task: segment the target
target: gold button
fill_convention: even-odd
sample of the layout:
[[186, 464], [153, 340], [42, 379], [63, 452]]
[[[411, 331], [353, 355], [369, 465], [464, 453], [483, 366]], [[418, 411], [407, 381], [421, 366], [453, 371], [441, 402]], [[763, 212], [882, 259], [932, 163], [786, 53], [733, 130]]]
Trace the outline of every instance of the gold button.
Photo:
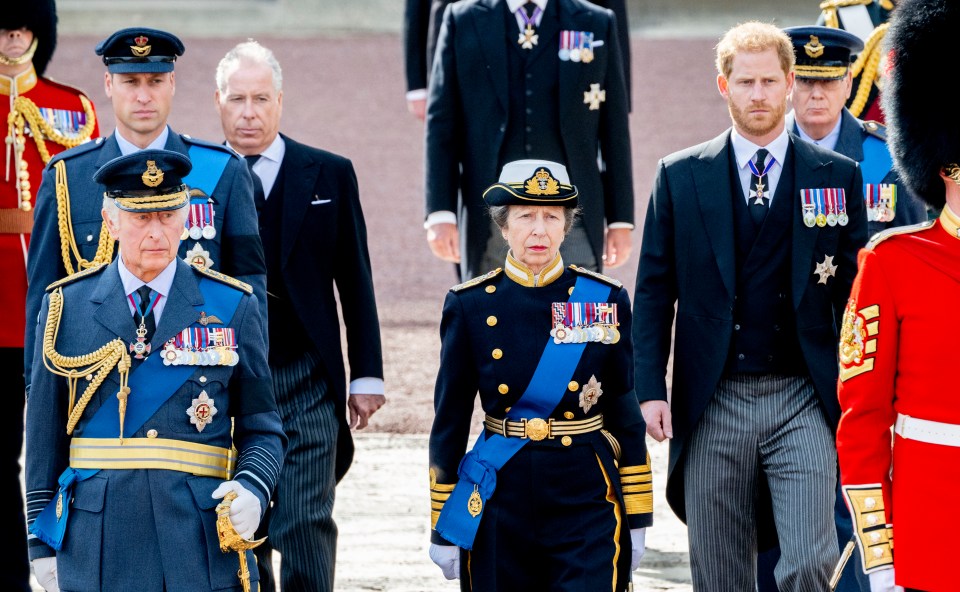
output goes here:
[[92, 381], [93, 379], [93, 375], [91, 374], [89, 374], [85, 377], [87, 381]]
[[488, 325], [489, 326], [494, 327], [497, 323], [497, 319], [496, 317], [492, 315], [488, 317], [486, 321]]
[[512, 407], [506, 407], [504, 413], [505, 411], [505, 414], [510, 412], [511, 408]]
[[867, 523], [871, 525], [875, 525], [877, 522], [877, 516], [872, 514], [867, 516]]
[[877, 543], [880, 541], [881, 537], [880, 533], [876, 532], [872, 532], [870, 535], [871, 540], [873, 543]]
[[876, 506], [876, 502], [875, 498], [871, 497], [867, 497], [864, 501], [865, 507], [868, 509], [872, 509]]
[[155, 438], [159, 435], [156, 429], [150, 429], [147, 433], [147, 437], [150, 438]]
[[566, 411], [565, 413], [564, 411], [564, 417], [569, 420], [574, 418], [574, 413], [570, 411]]
[[200, 376], [198, 380], [199, 380], [200, 383], [205, 383], [207, 380], [208, 379], [204, 376]]
[[501, 359], [503, 355], [503, 351], [498, 348], [492, 351], [492, 357], [497, 360]]
[[577, 381], [570, 381], [568, 385], [568, 389], [572, 392], [576, 392], [579, 388], [579, 385]]
[[570, 287], [568, 290], [568, 295], [572, 295], [574, 288], [575, 287]]
[[503, 395], [507, 394], [509, 392], [509, 388], [507, 384], [499, 384], [498, 389], [499, 393]]
[[883, 549], [881, 548], [874, 548], [873, 550], [873, 554], [875, 558], [882, 558], [884, 553]]
[[562, 445], [565, 446], [570, 446], [572, 443], [572, 438], [569, 436], [563, 436], [561, 440]]
[[495, 292], [496, 291], [496, 287], [492, 285], [488, 285], [485, 289], [486, 292], [491, 294]]

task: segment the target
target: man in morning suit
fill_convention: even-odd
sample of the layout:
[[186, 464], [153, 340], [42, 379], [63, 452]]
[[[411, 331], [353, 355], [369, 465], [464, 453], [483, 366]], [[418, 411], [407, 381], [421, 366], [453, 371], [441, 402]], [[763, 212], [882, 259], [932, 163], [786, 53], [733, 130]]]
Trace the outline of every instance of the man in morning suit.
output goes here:
[[[364, 222], [353, 164], [346, 158], [293, 141], [278, 132], [282, 110], [282, 69], [271, 51], [253, 40], [231, 48], [218, 65], [216, 103], [227, 144], [245, 157], [252, 171], [259, 210], [259, 226], [267, 262], [268, 313], [270, 322], [269, 361], [281, 417], [290, 439], [285, 465], [289, 470], [282, 472], [274, 501], [260, 530], [270, 539], [257, 550], [264, 589], [272, 590], [271, 546], [282, 554], [281, 587], [284, 592], [333, 590], [337, 529], [332, 517], [336, 484], [348, 470], [353, 456], [352, 428], [365, 428], [371, 415], [385, 403], [380, 333]], [[342, 307], [351, 377], [348, 397], [335, 287]]]
[[[837, 462], [834, 435], [839, 410], [836, 396], [838, 327], [856, 270], [856, 253], [867, 239], [860, 170], [851, 159], [802, 141], [785, 130], [787, 97], [794, 86], [794, 51], [788, 35], [773, 25], [751, 21], [730, 29], [717, 44], [718, 89], [727, 102], [734, 126], [713, 139], [661, 159], [644, 226], [634, 303], [635, 383], [649, 434], [659, 441], [671, 437], [667, 497], [673, 511], [687, 524], [694, 590], [754, 590], [758, 546], [775, 526], [782, 552], [775, 574], [780, 591], [825, 590], [839, 554], [832, 512], [836, 494]], [[665, 379], [675, 319], [671, 398]]]
[[107, 68], [104, 78], [105, 91], [112, 104], [117, 126], [112, 135], [61, 153], [47, 165], [38, 193], [34, 229], [29, 251], [25, 366], [29, 380], [32, 361], [34, 330], [44, 290], [50, 283], [67, 275], [113, 260], [114, 246], [100, 214], [103, 187], [91, 182], [95, 170], [113, 158], [147, 148], [162, 148], [188, 155], [194, 165], [187, 183], [193, 193], [180, 247], [181, 259], [226, 273], [251, 285], [260, 303], [266, 338], [266, 280], [263, 253], [257, 229], [251, 177], [240, 158], [225, 147], [177, 133], [166, 124], [175, 92], [174, 62], [185, 51], [182, 42], [171, 33], [145, 28], [127, 28], [116, 32], [95, 47]]
[[565, 261], [594, 270], [621, 265], [630, 255], [634, 208], [627, 98], [616, 19], [611, 11], [582, 0], [481, 0], [452, 3], [445, 11], [430, 79], [426, 129], [426, 238], [435, 257], [460, 264], [464, 281], [503, 264], [507, 248], [485, 211], [482, 193], [507, 162], [534, 158], [563, 163], [580, 192], [583, 211], [560, 248]]
[[[447, 5], [455, 0], [406, 0], [403, 32], [405, 72], [407, 85], [406, 99], [409, 111], [420, 120], [424, 120], [426, 115], [427, 84], [443, 15]], [[627, 17], [626, 0], [592, 0], [594, 4], [613, 10], [617, 19], [618, 39], [620, 45], [628, 100], [631, 92], [630, 53], [630, 32]]]
[[6, 569], [0, 570], [0, 589], [18, 592], [30, 592], [20, 460], [23, 440], [24, 378], [24, 312], [27, 289], [26, 260], [33, 219], [34, 198], [45, 162], [53, 155], [100, 135], [94, 105], [80, 90], [50, 79], [44, 75], [57, 43], [57, 16], [54, 0], [39, 0], [35, 2], [9, 3], [0, 14], [0, 136], [7, 141], [3, 166], [4, 174], [0, 179], [0, 276], [5, 284], [0, 296], [0, 309], [5, 311], [4, 322], [0, 326], [0, 366], [6, 370], [8, 397], [0, 422], [0, 539], [12, 546]]
[[282, 468], [286, 439], [272, 390], [258, 304], [250, 286], [223, 274], [179, 260], [180, 235], [188, 217], [189, 187], [183, 182], [192, 165], [185, 155], [168, 150], [146, 149], [108, 161], [90, 181], [106, 189], [101, 199], [103, 220], [119, 245], [118, 258], [52, 283], [43, 298], [26, 425], [26, 495], [30, 528], [29, 551], [35, 574], [45, 590], [154, 591], [245, 591], [244, 575], [256, 590], [257, 569], [243, 570], [243, 558], [253, 566], [252, 538]]

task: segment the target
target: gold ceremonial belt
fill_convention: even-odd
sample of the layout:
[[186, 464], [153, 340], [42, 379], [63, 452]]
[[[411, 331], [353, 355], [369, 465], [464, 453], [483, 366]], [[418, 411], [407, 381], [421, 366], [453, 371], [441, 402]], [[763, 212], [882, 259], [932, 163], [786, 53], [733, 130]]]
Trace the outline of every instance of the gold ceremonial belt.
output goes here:
[[534, 441], [540, 441], [546, 438], [583, 434], [599, 430], [603, 428], [603, 416], [599, 415], [583, 420], [556, 420], [552, 418], [545, 420], [540, 418], [524, 419], [517, 421], [512, 421], [505, 419], [499, 419], [486, 415], [484, 422], [486, 429], [497, 434], [508, 437], [528, 438]]
[[144, 438], [123, 438], [123, 444], [116, 438], [73, 438], [70, 447], [70, 466], [77, 469], [162, 469], [179, 471], [202, 476], [208, 476], [228, 480], [232, 478], [236, 460], [236, 450], [172, 439]]

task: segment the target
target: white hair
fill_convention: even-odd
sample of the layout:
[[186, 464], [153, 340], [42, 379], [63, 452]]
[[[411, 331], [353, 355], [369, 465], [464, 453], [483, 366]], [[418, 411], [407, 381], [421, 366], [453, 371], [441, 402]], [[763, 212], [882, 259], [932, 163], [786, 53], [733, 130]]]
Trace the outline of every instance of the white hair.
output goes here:
[[274, 89], [278, 94], [282, 89], [282, 69], [273, 52], [253, 39], [248, 39], [247, 41], [237, 44], [221, 59], [216, 70], [216, 83], [222, 99], [226, 94], [229, 77], [238, 69], [243, 62], [267, 65], [271, 69]]

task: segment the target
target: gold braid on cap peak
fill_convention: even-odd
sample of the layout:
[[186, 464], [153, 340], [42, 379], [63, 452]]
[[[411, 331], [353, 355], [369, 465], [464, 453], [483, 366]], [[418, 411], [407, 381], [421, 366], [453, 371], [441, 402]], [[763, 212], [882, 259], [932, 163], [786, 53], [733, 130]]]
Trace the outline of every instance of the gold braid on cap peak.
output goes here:
[[[119, 338], [115, 338], [93, 352], [78, 356], [63, 356], [55, 350], [56, 341], [63, 309], [63, 294], [61, 286], [49, 294], [49, 308], [43, 335], [43, 361], [46, 368], [53, 374], [67, 378], [69, 392], [67, 434], [72, 434], [89, 401], [115, 366], [119, 371], [120, 388], [117, 394], [120, 408], [120, 439], [122, 443], [126, 403], [130, 390], [127, 384], [131, 363], [126, 344]], [[90, 380], [79, 401], [76, 400], [77, 381], [83, 377], [89, 377]]]
[[60, 238], [62, 258], [67, 275], [71, 275], [75, 272], [71, 261], [76, 258], [78, 271], [112, 262], [115, 242], [111, 236], [105, 220], [101, 225], [97, 250], [93, 259], [88, 261], [82, 258], [78, 249], [72, 226], [72, 218], [70, 212], [70, 200], [65, 161], [59, 160], [54, 164], [58, 223], [58, 230]]
[[170, 194], [141, 196], [137, 197], [127, 196], [113, 196], [118, 205], [123, 209], [131, 210], [158, 209], [174, 209], [178, 208], [187, 202], [189, 198], [188, 192], [183, 185], [180, 190]]

